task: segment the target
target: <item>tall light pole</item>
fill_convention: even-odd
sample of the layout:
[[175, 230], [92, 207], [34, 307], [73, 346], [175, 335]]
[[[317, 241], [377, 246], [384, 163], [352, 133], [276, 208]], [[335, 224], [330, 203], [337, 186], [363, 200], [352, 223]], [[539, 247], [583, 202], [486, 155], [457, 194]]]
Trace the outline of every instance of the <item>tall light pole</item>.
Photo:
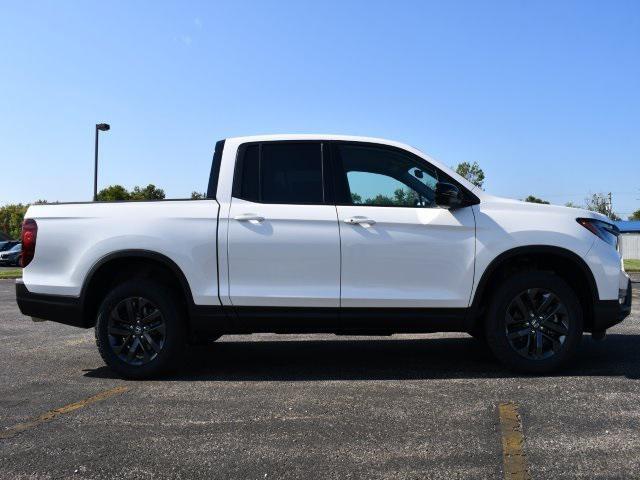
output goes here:
[[105, 123], [96, 124], [95, 137], [95, 152], [94, 175], [94, 191], [93, 200], [96, 201], [97, 199], [97, 188], [98, 166], [98, 159], [99, 131], [106, 131], [110, 130], [110, 125]]

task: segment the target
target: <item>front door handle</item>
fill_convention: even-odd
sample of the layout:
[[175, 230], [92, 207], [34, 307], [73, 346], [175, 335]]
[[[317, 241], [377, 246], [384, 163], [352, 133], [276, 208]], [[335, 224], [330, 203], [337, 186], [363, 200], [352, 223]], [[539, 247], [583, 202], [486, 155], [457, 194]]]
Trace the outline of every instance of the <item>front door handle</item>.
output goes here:
[[245, 214], [240, 214], [234, 217], [234, 220], [241, 221], [253, 221], [260, 222], [264, 221], [264, 217], [261, 216], [253, 213], [243, 213]]
[[364, 224], [373, 225], [377, 222], [375, 220], [362, 216], [355, 216], [344, 219], [344, 222], [350, 224]]

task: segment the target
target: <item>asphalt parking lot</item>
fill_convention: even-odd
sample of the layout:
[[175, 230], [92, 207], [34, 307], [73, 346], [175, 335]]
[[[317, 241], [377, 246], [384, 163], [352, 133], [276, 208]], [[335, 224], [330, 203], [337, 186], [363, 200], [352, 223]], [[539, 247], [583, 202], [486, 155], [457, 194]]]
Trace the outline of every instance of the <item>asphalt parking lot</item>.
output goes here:
[[224, 337], [212, 345], [191, 350], [184, 368], [172, 378], [154, 381], [122, 381], [103, 365], [94, 345], [93, 333], [48, 322], [35, 324], [18, 312], [12, 280], [0, 280], [0, 478], [257, 478], [504, 478], [505, 464], [511, 478], [640, 478], [640, 284], [635, 284], [633, 315], [612, 330], [602, 343], [585, 336], [577, 360], [559, 375], [546, 377], [518, 376], [502, 369], [476, 341], [464, 334], [403, 335], [386, 338], [355, 338], [326, 335], [291, 336], [263, 335]]

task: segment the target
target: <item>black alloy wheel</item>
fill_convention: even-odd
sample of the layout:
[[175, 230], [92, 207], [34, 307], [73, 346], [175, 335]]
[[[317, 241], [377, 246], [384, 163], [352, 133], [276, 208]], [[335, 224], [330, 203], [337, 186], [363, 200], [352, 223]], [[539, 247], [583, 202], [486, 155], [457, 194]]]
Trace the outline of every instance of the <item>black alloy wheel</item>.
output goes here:
[[129, 365], [138, 366], [146, 364], [154, 360], [161, 351], [164, 346], [166, 338], [166, 325], [162, 314], [156, 305], [144, 297], [127, 297], [114, 306], [109, 315], [108, 323], [109, 343], [111, 349], [120, 360]]
[[144, 278], [129, 280], [113, 288], [106, 296], [98, 309], [95, 332], [98, 349], [105, 363], [124, 378], [138, 379], [156, 377], [180, 365], [180, 361], [187, 337], [186, 314], [183, 306], [174, 292], [160, 283]]
[[539, 374], [551, 372], [565, 363], [575, 354], [583, 333], [583, 320], [582, 307], [576, 293], [565, 280], [552, 272], [542, 271], [523, 271], [502, 280], [495, 290], [484, 321], [484, 333], [488, 345], [495, 356], [513, 370]]
[[534, 360], [549, 358], [560, 351], [567, 338], [570, 319], [567, 309], [557, 295], [547, 289], [539, 288], [531, 288], [517, 294], [506, 309], [505, 332], [510, 345], [516, 352], [525, 358]]

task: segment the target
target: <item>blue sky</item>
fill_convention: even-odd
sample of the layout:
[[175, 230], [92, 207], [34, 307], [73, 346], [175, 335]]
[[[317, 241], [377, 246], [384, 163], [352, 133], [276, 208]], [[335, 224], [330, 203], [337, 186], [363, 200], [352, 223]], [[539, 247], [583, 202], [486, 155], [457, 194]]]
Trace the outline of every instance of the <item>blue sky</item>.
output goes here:
[[90, 200], [92, 189], [94, 123], [108, 121], [113, 129], [101, 138], [100, 186], [155, 183], [174, 198], [205, 190], [214, 141], [227, 136], [264, 133], [311, 132], [380, 136], [410, 143], [451, 166], [463, 161], [478, 161], [487, 175], [486, 191], [519, 199], [531, 193], [556, 203], [581, 202], [589, 192], [613, 192], [614, 209], [625, 215], [640, 208], [640, 2], [632, 1], [374, 2], [370, 1], [190, 2], [3, 2], [0, 7], [0, 203], [37, 200]]

